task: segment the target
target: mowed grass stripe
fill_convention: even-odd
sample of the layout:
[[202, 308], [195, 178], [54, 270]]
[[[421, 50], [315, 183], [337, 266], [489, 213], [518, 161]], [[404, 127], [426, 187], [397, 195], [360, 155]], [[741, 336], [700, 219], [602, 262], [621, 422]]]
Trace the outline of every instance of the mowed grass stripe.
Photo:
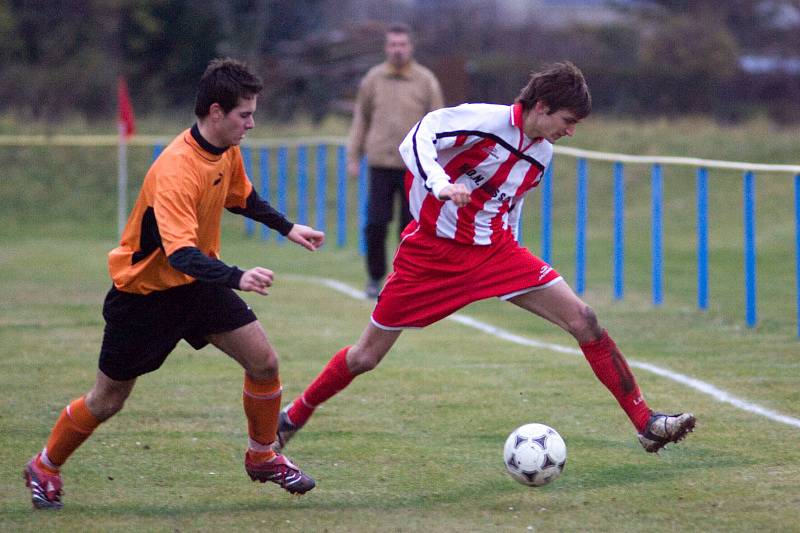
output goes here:
[[[798, 520], [800, 457], [794, 430], [729, 408], [681, 385], [645, 374], [639, 377], [654, 406], [688, 406], [702, 416], [703, 426], [685, 442], [654, 457], [642, 451], [626, 418], [579, 357], [554, 357], [551, 352], [504, 342], [445, 322], [403, 335], [383, 364], [326, 404], [286, 451], [320, 483], [304, 498], [291, 498], [278, 489], [248, 482], [241, 465], [247, 427], [241, 408], [241, 368], [211, 347], [196, 353], [182, 342], [159, 371], [142, 377], [123, 411], [100, 428], [65, 466], [66, 509], [56, 514], [33, 513], [19, 473], [26, 460], [41, 446], [64, 404], [87, 389], [93, 379], [101, 335], [100, 308], [108, 283], [103, 256], [112, 243], [97, 241], [50, 243], [8, 243], [12, 259], [0, 269], [7, 301], [0, 309], [3, 323], [39, 323], [40, 327], [1, 329], [0, 421], [0, 530], [254, 531], [277, 526], [283, 531], [444, 531], [547, 530], [560, 531], [789, 530]], [[225, 260], [245, 267], [260, 264], [276, 270], [276, 282], [269, 297], [245, 294], [280, 353], [285, 402], [295, 397], [340, 346], [353, 341], [368, 320], [371, 304], [287, 275], [291, 272], [340, 279], [357, 287], [363, 274], [357, 253], [327, 249], [313, 255], [289, 244], [281, 247], [227, 234]], [[719, 349], [716, 322], [705, 322], [703, 335], [683, 337], [675, 349], [662, 349], [663, 339], [676, 335], [672, 324], [666, 333], [660, 324], [685, 312], [668, 305], [657, 311], [610, 306], [590, 297], [608, 324], [637, 357], [675, 368], [712, 363]], [[501, 455], [503, 439], [515, 426], [532, 420], [551, 424], [565, 437], [569, 450], [568, 466], [560, 480], [541, 490], [522, 487], [505, 475]], [[532, 318], [512, 306], [492, 300], [467, 308], [468, 315], [553, 344], [567, 344], [568, 338], [552, 325]], [[727, 357], [728, 377], [738, 394], [757, 396], [751, 382], [765, 383], [764, 396], [780, 381], [765, 369], [750, 368], [751, 359]], [[772, 351], [762, 353], [762, 364], [780, 363], [787, 387], [798, 386], [791, 359]], [[737, 345], [751, 339], [765, 347], [770, 336], [738, 333]], [[775, 395], [775, 407], [792, 412], [792, 396]], [[699, 376], [717, 376], [712, 368]]]

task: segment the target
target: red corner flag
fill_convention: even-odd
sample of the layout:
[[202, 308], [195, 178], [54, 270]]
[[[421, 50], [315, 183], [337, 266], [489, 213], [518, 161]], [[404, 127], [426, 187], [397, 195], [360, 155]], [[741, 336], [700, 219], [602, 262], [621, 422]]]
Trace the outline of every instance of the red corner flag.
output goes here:
[[130, 100], [126, 81], [123, 76], [119, 76], [118, 81], [117, 93], [118, 99], [118, 121], [120, 133], [127, 139], [135, 133], [135, 122], [133, 110]]

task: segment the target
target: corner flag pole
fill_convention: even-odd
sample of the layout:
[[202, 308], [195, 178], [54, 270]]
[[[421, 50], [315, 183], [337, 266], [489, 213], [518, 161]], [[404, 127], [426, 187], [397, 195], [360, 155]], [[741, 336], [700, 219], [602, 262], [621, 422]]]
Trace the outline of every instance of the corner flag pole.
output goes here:
[[127, 220], [127, 184], [128, 180], [127, 169], [127, 141], [125, 133], [126, 128], [124, 124], [120, 122], [119, 127], [118, 156], [118, 181], [117, 185], [118, 193], [118, 209], [117, 215], [118, 237], [120, 239]]
[[127, 219], [128, 200], [127, 199], [128, 178], [127, 165], [127, 141], [129, 137], [135, 133], [135, 121], [125, 78], [121, 75], [118, 79], [117, 95], [118, 97], [118, 129], [119, 135], [118, 150], [118, 236], [121, 238]]

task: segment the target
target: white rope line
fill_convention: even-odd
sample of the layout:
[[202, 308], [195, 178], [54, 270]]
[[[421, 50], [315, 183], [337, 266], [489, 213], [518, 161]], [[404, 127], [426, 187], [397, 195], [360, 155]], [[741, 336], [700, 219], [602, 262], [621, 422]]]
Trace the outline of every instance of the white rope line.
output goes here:
[[[689, 157], [663, 156], [643, 156], [604, 152], [561, 146], [554, 146], [554, 153], [577, 158], [614, 162], [638, 164], [660, 164], [736, 170], [800, 174], [800, 165], [755, 163], [714, 160]], [[0, 146], [92, 146], [101, 147], [116, 146], [119, 141], [118, 135], [72, 135], [58, 134], [56, 135], [0, 135]], [[312, 137], [298, 137], [259, 139], [245, 139], [241, 146], [256, 148], [273, 148], [281, 146], [292, 148], [302, 145], [323, 145], [346, 146], [346, 138], [337, 136], [316, 136]], [[158, 135], [134, 135], [126, 143], [131, 146], [152, 146], [158, 144], [167, 145], [173, 137]]]
[[[800, 428], [800, 419], [791, 417], [736, 397], [727, 392], [701, 380], [648, 363], [628, 359], [628, 363], [632, 367], [643, 370], [679, 383], [711, 397], [720, 402], [783, 424]], [[519, 335], [459, 313], [448, 316], [447, 319], [507, 341], [520, 345], [571, 355], [582, 355], [581, 351], [575, 348], [542, 341]], [[286, 275], [287, 278], [318, 283], [355, 299], [365, 300], [367, 296], [363, 292], [339, 281], [327, 278], [312, 277], [297, 275]]]
[[578, 158], [628, 163], [678, 165], [698, 167], [771, 172], [780, 172], [800, 174], [800, 165], [780, 165], [712, 160], [688, 157], [658, 156], [639, 156], [614, 153], [600, 152], [561, 146], [555, 146], [553, 151], [557, 154], [562, 154]]

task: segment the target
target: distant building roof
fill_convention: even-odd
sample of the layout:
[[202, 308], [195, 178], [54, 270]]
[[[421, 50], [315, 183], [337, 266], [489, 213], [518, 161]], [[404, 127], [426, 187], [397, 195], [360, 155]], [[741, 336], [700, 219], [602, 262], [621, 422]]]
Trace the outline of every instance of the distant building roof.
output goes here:
[[538, 25], [557, 28], [577, 24], [602, 25], [620, 21], [626, 18], [620, 11], [611, 6], [605, 0], [497, 0], [498, 8], [503, 15], [502, 19], [513, 21], [515, 25], [519, 25], [534, 22]]

